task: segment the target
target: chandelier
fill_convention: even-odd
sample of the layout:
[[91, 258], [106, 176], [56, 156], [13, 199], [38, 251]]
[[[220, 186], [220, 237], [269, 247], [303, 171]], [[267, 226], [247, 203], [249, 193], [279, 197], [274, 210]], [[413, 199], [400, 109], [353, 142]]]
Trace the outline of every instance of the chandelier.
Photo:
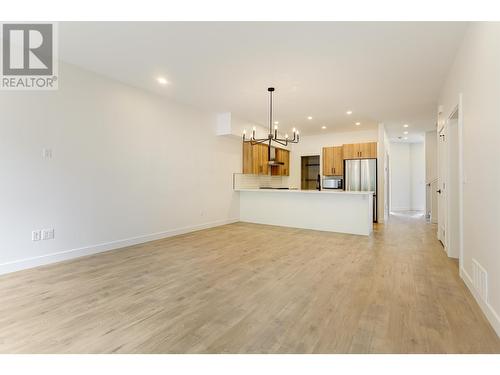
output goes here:
[[269, 150], [270, 149], [272, 141], [286, 147], [289, 143], [299, 143], [299, 132], [293, 127], [293, 137], [294, 138], [290, 139], [288, 134], [285, 134], [284, 138], [279, 138], [278, 131], [278, 127], [276, 123], [274, 126], [274, 133], [273, 130], [273, 92], [276, 90], [272, 87], [268, 88], [269, 96], [270, 108], [269, 123], [269, 135], [265, 138], [260, 138], [256, 139], [255, 137], [256, 129], [255, 125], [252, 130], [252, 135], [249, 141], [246, 140], [246, 130], [243, 131], [243, 141], [251, 142], [252, 145], [268, 142], [269, 146]]

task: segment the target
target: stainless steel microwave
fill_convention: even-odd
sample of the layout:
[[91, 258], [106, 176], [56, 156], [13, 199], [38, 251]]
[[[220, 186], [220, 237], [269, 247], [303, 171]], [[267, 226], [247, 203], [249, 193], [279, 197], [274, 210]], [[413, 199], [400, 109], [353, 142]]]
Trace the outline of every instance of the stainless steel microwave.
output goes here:
[[341, 189], [343, 188], [342, 183], [342, 178], [338, 177], [334, 177], [336, 178], [323, 178], [323, 182], [322, 187], [324, 189]]

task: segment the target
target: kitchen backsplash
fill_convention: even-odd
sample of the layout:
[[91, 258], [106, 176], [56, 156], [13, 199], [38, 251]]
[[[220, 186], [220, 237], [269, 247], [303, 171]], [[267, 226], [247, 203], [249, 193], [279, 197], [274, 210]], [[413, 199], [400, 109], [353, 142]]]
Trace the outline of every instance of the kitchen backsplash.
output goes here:
[[289, 176], [282, 176], [260, 175], [247, 174], [237, 173], [233, 173], [233, 189], [247, 189], [270, 188], [289, 188]]

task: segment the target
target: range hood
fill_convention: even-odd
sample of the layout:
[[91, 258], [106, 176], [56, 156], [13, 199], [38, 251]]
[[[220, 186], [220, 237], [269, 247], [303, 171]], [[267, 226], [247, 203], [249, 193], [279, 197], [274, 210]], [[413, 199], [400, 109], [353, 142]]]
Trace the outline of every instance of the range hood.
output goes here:
[[274, 147], [269, 147], [269, 155], [268, 153], [269, 158], [268, 165], [271, 166], [277, 166], [284, 165], [284, 162], [278, 161], [276, 161], [276, 148]]

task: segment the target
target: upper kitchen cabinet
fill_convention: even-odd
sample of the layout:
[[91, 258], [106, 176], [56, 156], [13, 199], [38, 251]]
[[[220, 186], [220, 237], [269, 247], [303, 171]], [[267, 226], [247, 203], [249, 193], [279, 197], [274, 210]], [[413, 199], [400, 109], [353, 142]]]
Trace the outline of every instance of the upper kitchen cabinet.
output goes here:
[[269, 170], [268, 159], [268, 145], [262, 144], [258, 144], [252, 145], [251, 142], [243, 142], [243, 166], [242, 170], [244, 174], [268, 174]]
[[258, 144], [253, 147], [257, 147], [258, 151], [258, 159], [254, 158], [254, 163], [258, 163], [258, 174], [266, 174], [266, 176], [269, 172], [269, 165], [268, 150], [269, 146], [265, 144]]
[[333, 151], [333, 147], [323, 147], [322, 153], [322, 157], [323, 175], [327, 176], [332, 175], [333, 175], [333, 162], [334, 156]]
[[243, 142], [243, 152], [242, 173], [245, 174], [252, 174], [254, 173], [253, 166], [253, 148], [250, 142]]
[[328, 176], [339, 176], [343, 175], [343, 146], [337, 146], [333, 147], [323, 147], [323, 175]]
[[370, 142], [368, 143], [361, 143], [360, 146], [360, 157], [363, 158], [377, 158], [377, 142]]
[[377, 142], [367, 142], [369, 143], [346, 144], [343, 145], [343, 159], [350, 159], [373, 158], [377, 158]]
[[279, 148], [275, 148], [275, 159], [277, 162], [281, 162], [285, 164], [277, 166], [272, 166], [271, 169], [271, 175], [274, 175], [289, 176], [290, 154], [291, 153], [287, 150]]
[[360, 144], [344, 144], [343, 147], [343, 159], [355, 159], [360, 158]]

